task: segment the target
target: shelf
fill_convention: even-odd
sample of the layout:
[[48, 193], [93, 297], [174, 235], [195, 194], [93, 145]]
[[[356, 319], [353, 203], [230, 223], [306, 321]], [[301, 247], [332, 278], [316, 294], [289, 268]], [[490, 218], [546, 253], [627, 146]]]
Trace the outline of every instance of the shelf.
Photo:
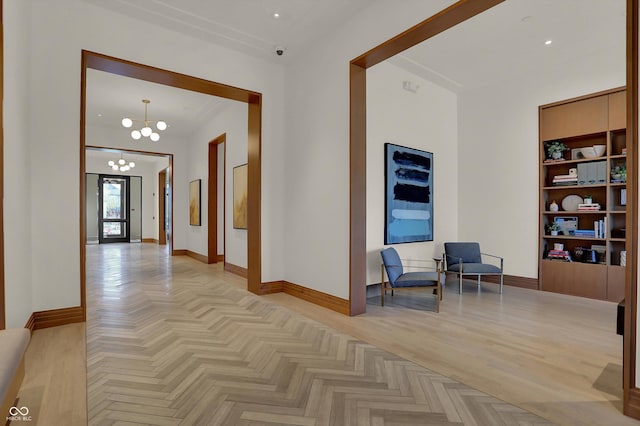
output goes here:
[[545, 234], [543, 238], [548, 239], [553, 239], [574, 240], [578, 240], [599, 241], [606, 241], [606, 239], [604, 238], [579, 237], [574, 236], [560, 235], [556, 236], [548, 235]]
[[544, 211], [543, 214], [554, 215], [565, 215], [586, 214], [606, 214], [610, 213], [609, 211], [605, 210], [600, 210], [598, 211], [556, 211], [558, 212], [550, 211]]
[[583, 158], [571, 160], [545, 160], [543, 163], [544, 166], [567, 165], [573, 164], [584, 163], [599, 161], [604, 161], [608, 158], [624, 158], [627, 156], [618, 155], [614, 156], [608, 156], [610, 157], [605, 156], [590, 158]]
[[[542, 188], [545, 190], [559, 190], [576, 189], [597, 188], [603, 188], [607, 187], [607, 186], [606, 182], [601, 184], [583, 185], [573, 185], [551, 186], [546, 186]], [[613, 185], [615, 184], [610, 184]]]
[[[625, 268], [620, 267], [620, 253], [624, 250], [629, 240], [624, 231], [627, 221], [626, 206], [620, 203], [629, 198], [627, 182], [613, 181], [611, 170], [628, 165], [627, 154], [623, 152], [631, 142], [624, 127], [626, 120], [626, 92], [622, 87], [541, 106], [539, 110], [539, 235], [539, 288], [543, 290], [603, 300], [618, 300], [624, 293], [624, 278]], [[591, 231], [577, 234], [551, 236], [548, 225], [564, 216], [578, 219], [580, 231]], [[567, 197], [583, 199], [589, 193], [602, 210], [582, 210], [568, 211], [562, 210], [561, 201]], [[605, 248], [606, 252], [597, 254], [597, 260], [604, 262], [596, 264], [576, 261], [585, 258], [574, 254], [581, 249], [593, 250], [598, 246]], [[555, 245], [560, 245], [575, 259], [571, 262], [542, 258]], [[602, 144], [607, 148], [602, 156], [594, 158], [578, 158], [580, 149]], [[563, 142], [567, 149], [560, 160], [548, 159], [549, 142]], [[604, 233], [592, 231], [592, 225], [606, 224]], [[580, 183], [567, 177], [576, 171], [580, 174]], [[550, 211], [550, 205], [560, 204], [559, 211]], [[554, 185], [554, 180], [571, 185]], [[617, 179], [625, 176], [616, 174]], [[567, 207], [577, 208], [575, 204]]]

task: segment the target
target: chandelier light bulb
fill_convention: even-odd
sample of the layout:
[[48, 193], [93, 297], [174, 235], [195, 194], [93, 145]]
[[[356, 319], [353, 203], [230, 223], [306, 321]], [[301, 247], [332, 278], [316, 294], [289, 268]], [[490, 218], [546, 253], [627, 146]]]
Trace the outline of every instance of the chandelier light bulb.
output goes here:
[[114, 167], [115, 162], [113, 160], [109, 160], [111, 161], [108, 161], [108, 165], [112, 167], [113, 165]]
[[152, 131], [152, 130], [150, 127], [146, 126], [145, 127], [141, 129], [140, 133], [145, 137], [149, 137], [151, 135]]
[[162, 121], [158, 121], [156, 124], [157, 129], [161, 131], [165, 130], [167, 127], [167, 126], [166, 122]]
[[131, 168], [134, 168], [135, 167], [135, 163], [133, 162], [129, 162], [128, 166]]
[[126, 118], [126, 117], [122, 119], [122, 123], [123, 127], [128, 128], [132, 127], [133, 123], [133, 122], [130, 118]]
[[134, 130], [131, 132], [131, 136], [134, 140], [138, 140], [140, 139], [142, 135], [141, 135], [140, 131], [136, 130]]
[[154, 132], [152, 134], [151, 132], [150, 138], [152, 141], [157, 142], [160, 138], [159, 134]]
[[118, 159], [118, 163], [121, 165], [124, 165], [126, 162], [122, 157], [119, 161]]
[[118, 168], [118, 165], [114, 164], [110, 167], [114, 170], [118, 170], [119, 166]]

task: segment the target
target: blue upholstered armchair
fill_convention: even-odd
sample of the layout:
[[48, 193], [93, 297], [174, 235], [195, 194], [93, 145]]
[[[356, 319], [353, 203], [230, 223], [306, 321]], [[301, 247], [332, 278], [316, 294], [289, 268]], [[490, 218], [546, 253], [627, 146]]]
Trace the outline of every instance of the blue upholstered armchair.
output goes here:
[[[382, 260], [381, 271], [381, 305], [384, 306], [384, 298], [386, 291], [391, 290], [393, 295], [393, 290], [415, 289], [425, 287], [435, 287], [436, 303], [436, 312], [439, 312], [439, 304], [442, 297], [442, 286], [444, 283], [444, 274], [441, 274], [441, 269], [439, 260], [434, 260], [435, 266], [430, 268], [427, 263], [423, 266], [407, 266], [407, 269], [418, 269], [418, 271], [412, 272], [405, 272], [402, 261], [397, 252], [394, 248], [388, 248], [381, 251]], [[385, 269], [389, 280], [385, 282]], [[411, 262], [432, 262], [414, 260]]]
[[[445, 252], [444, 258], [445, 260], [445, 271], [458, 274], [459, 278], [459, 292], [462, 293], [462, 281], [464, 275], [477, 275], [478, 288], [480, 289], [481, 275], [500, 275], [500, 293], [502, 293], [503, 287], [503, 258], [501, 257], [485, 253], [481, 253], [479, 243], [475, 242], [444, 242]], [[483, 263], [482, 256], [490, 257], [500, 264], [499, 267], [490, 263]]]

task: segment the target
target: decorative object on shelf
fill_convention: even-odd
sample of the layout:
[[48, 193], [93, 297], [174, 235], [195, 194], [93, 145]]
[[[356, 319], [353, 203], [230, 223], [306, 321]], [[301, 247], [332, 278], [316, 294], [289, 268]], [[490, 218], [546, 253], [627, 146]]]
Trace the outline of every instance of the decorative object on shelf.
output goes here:
[[557, 212], [559, 209], [559, 207], [555, 200], [553, 200], [549, 207], [549, 210], [553, 212]]
[[620, 191], [620, 205], [622, 206], [626, 206], [627, 202], [627, 193], [626, 188], [622, 188]]
[[133, 130], [131, 133], [131, 137], [135, 140], [139, 140], [142, 136], [147, 137], [153, 141], [157, 141], [160, 139], [160, 135], [152, 130], [151, 126], [149, 125], [155, 123], [157, 130], [162, 131], [167, 128], [166, 122], [161, 120], [156, 121], [148, 119], [147, 113], [150, 100], [146, 99], [141, 100], [145, 105], [144, 120], [126, 118], [128, 117], [123, 118], [121, 122], [124, 128], [131, 128], [134, 122], [139, 122], [143, 123], [143, 127], [139, 130]]
[[554, 250], [560, 251], [564, 250], [564, 244], [560, 243], [554, 243]]
[[111, 160], [107, 162], [108, 166], [113, 170], [115, 171], [126, 172], [135, 167], [135, 162], [131, 161], [132, 162], [127, 162], [127, 161], [123, 159], [123, 155], [121, 152], [121, 157], [119, 160], [115, 161]]
[[627, 178], [627, 173], [626, 164], [622, 164], [624, 165], [619, 165], [612, 167], [611, 172], [611, 182], [614, 183], [622, 183], [626, 182]]
[[620, 266], [626, 266], [626, 251], [624, 250], [620, 252]]
[[201, 226], [201, 179], [190, 181], [189, 186], [189, 224], [192, 226]]
[[556, 160], [561, 159], [563, 156], [564, 151], [568, 150], [567, 145], [560, 141], [552, 141], [547, 144], [547, 151], [549, 158]]
[[571, 160], [584, 159], [584, 156], [582, 155], [581, 148], [574, 148], [570, 150], [571, 152]]
[[568, 172], [568, 175], [573, 177], [577, 177], [578, 175], [578, 169], [576, 168], [570, 168]]
[[389, 143], [385, 143], [385, 216], [384, 245], [389, 244], [424, 241], [433, 241], [433, 196], [432, 192], [433, 184], [433, 153]]
[[244, 164], [233, 168], [233, 229], [247, 229], [248, 225], [248, 207], [248, 164]]
[[583, 201], [582, 197], [578, 195], [572, 194], [562, 198], [564, 199], [561, 201], [561, 205], [564, 211], [577, 211], [579, 206]]
[[592, 145], [594, 146], [580, 148], [580, 152], [581, 152], [584, 158], [596, 158], [600, 157], [604, 155], [606, 151], [606, 145]]
[[549, 224], [548, 228], [551, 236], [558, 236], [558, 234], [560, 230], [560, 224], [556, 222], [551, 222], [553, 223]]
[[591, 195], [585, 195], [583, 201], [584, 204], [591, 204], [593, 202], [592, 197]]

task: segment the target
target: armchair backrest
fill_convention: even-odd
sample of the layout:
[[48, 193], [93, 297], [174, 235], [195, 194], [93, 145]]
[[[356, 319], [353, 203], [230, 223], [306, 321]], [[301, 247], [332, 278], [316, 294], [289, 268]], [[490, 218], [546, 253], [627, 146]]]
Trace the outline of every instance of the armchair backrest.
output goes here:
[[390, 247], [381, 251], [381, 255], [384, 266], [391, 285], [394, 286], [397, 278], [403, 274], [403, 269], [401, 261], [399, 255], [395, 249]]
[[482, 263], [481, 253], [479, 243], [475, 242], [444, 242], [446, 266], [458, 264], [462, 258], [462, 263]]

